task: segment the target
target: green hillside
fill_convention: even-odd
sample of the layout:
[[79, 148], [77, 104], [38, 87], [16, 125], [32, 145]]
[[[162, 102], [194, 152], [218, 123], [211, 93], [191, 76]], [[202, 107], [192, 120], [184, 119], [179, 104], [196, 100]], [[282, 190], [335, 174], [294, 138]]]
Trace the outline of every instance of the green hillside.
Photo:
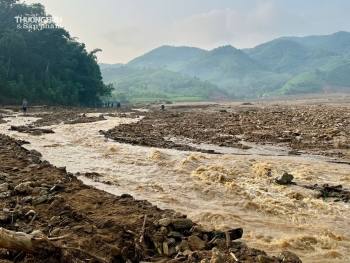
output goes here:
[[243, 52], [231, 46], [223, 46], [213, 50], [200, 57], [195, 58], [182, 66], [180, 72], [192, 75], [211, 82], [217, 84], [220, 88], [225, 90], [231, 97], [244, 97], [249, 96], [253, 97], [258, 95], [260, 89], [265, 89], [265, 91], [274, 90], [281, 87], [286, 80], [287, 76], [268, 71], [256, 61], [252, 59]]
[[[198, 78], [167, 70], [163, 68], [153, 69], [147, 69], [132, 69], [133, 73], [117, 79], [113, 83], [115, 89], [112, 96], [117, 100], [124, 102], [151, 102], [157, 100], [186, 101], [199, 101], [208, 100], [211, 92], [219, 90], [217, 86], [206, 81], [202, 81]], [[117, 70], [127, 71], [124, 66], [124, 69], [121, 68]]]
[[294, 75], [297, 75], [303, 72], [309, 71], [322, 66], [332, 58], [337, 56], [335, 53], [317, 48], [309, 48], [291, 40], [277, 39], [260, 45], [251, 49], [244, 49], [245, 53], [262, 65], [266, 66], [268, 69], [277, 73], [286, 73]]
[[130, 61], [127, 66], [131, 67], [140, 68], [144, 67], [149, 68], [155, 68], [167, 66], [171, 67], [172, 69], [176, 68], [177, 64], [180, 64], [207, 53], [205, 50], [193, 47], [186, 47], [162, 46], [155, 49], [141, 56]]
[[316, 72], [309, 72], [301, 74], [295, 77], [289, 81], [280, 89], [272, 93], [272, 94], [277, 95], [283, 95], [301, 93], [313, 93], [322, 91], [326, 83], [323, 76], [322, 72], [318, 71], [314, 71]]
[[[237, 49], [229, 45], [216, 48], [210, 51], [206, 51], [198, 48], [186, 47], [163, 46], [153, 50], [129, 62], [127, 67], [118, 70], [114, 69], [104, 69], [102, 73], [105, 82], [127, 77], [136, 74], [136, 69], [149, 69], [143, 74], [153, 74], [152, 69], [163, 69], [188, 75], [215, 84], [224, 93], [232, 98], [248, 98], [266, 96], [270, 94], [287, 94], [305, 92], [319, 92], [325, 85], [345, 87], [350, 87], [349, 71], [350, 55], [349, 49], [350, 45], [350, 32], [339, 32], [328, 36], [292, 37], [285, 37], [273, 40], [249, 49]], [[168, 78], [169, 85], [174, 82], [175, 78]], [[173, 92], [168, 96], [173, 97]], [[167, 92], [163, 88], [162, 92]], [[198, 95], [203, 98], [206, 96]]]
[[350, 33], [348, 32], [341, 31], [330, 35], [317, 36], [297, 37], [284, 37], [281, 39], [286, 39], [291, 40], [305, 46], [310, 47], [315, 47], [333, 52], [337, 54], [342, 55], [349, 54], [350, 52]]

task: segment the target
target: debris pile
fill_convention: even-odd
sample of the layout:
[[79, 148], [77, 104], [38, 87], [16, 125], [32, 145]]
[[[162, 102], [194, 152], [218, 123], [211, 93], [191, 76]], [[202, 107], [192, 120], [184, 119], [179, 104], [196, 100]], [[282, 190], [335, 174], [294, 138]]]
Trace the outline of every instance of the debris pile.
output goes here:
[[[153, 111], [141, 114], [146, 116], [138, 123], [120, 125], [104, 133], [108, 137], [117, 141], [141, 145], [168, 148], [174, 147], [166, 141], [170, 138], [185, 138], [196, 144], [205, 143], [228, 147], [245, 148], [242, 142], [246, 141], [261, 144], [272, 144], [290, 147], [290, 154], [310, 153], [338, 157], [347, 157], [350, 146], [350, 109], [343, 107], [336, 107], [317, 105], [310, 106], [272, 106], [261, 108], [256, 107], [234, 112], [225, 110], [215, 111], [182, 111], [173, 109], [162, 111]], [[145, 142], [144, 134], [148, 134], [150, 139]], [[186, 146], [186, 142], [181, 145]]]

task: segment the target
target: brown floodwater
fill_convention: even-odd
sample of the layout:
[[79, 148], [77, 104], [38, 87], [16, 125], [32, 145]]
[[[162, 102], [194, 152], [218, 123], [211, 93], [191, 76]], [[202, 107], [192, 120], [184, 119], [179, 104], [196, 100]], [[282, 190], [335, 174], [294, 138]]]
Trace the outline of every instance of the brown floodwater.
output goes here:
[[57, 166], [66, 166], [67, 171], [74, 173], [96, 172], [102, 174], [101, 181], [109, 181], [110, 185], [95, 181], [80, 175], [81, 180], [96, 187], [117, 195], [128, 193], [139, 199], [146, 199], [161, 208], [173, 209], [186, 214], [195, 222], [218, 229], [242, 227], [244, 231], [243, 240], [250, 246], [265, 250], [268, 254], [276, 255], [284, 249], [294, 252], [305, 262], [350, 262], [350, 204], [338, 202], [320, 197], [317, 192], [294, 185], [282, 186], [275, 183], [273, 178], [266, 175], [268, 169], [276, 176], [280, 176], [285, 171], [294, 175], [294, 181], [299, 184], [342, 184], [344, 188], [350, 189], [350, 165], [329, 163], [326, 158], [320, 158], [312, 156], [289, 156], [285, 154], [285, 149], [254, 145], [252, 149], [232, 153], [228, 150], [223, 154], [217, 155], [135, 146], [113, 142], [100, 135], [99, 130], [106, 130], [122, 123], [129, 123], [137, 120], [133, 119], [107, 117], [106, 121], [69, 125], [62, 124], [51, 126], [56, 133], [36, 136], [8, 130], [10, 125], [28, 124], [38, 119], [17, 115], [8, 119], [8, 123], [0, 124], [0, 133], [7, 134], [14, 138], [29, 141], [24, 147], [37, 150], [43, 154], [42, 158]]

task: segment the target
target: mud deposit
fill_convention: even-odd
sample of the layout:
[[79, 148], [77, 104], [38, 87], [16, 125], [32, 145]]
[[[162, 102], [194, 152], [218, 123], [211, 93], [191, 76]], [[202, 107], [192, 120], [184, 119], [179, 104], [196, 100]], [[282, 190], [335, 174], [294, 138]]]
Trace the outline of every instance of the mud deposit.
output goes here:
[[[136, 145], [151, 146], [165, 148], [181, 148], [186, 149], [186, 143], [181, 144], [181, 140], [186, 140], [196, 144], [212, 144], [225, 147], [231, 147], [249, 149], [245, 142], [252, 142], [262, 145], [266, 144], [290, 147], [289, 154], [310, 153], [336, 157], [348, 157], [350, 144], [350, 113], [348, 108], [319, 105], [301, 106], [292, 106], [253, 107], [246, 109], [225, 109], [213, 111], [192, 111], [186, 112], [174, 110], [148, 112], [145, 117], [139, 123], [126, 124], [115, 127], [107, 132], [103, 132], [106, 136], [119, 142], [124, 142]], [[178, 142], [172, 142], [174, 138], [178, 138]], [[187, 146], [189, 150], [194, 150]]]
[[[76, 262], [84, 262], [93, 258], [82, 251], [60, 247], [78, 247], [110, 262], [127, 262], [126, 255], [131, 262], [282, 262], [287, 255], [280, 252], [288, 251], [297, 255], [304, 262], [350, 262], [350, 211], [349, 206], [350, 172], [348, 148], [349, 134], [348, 108], [318, 101], [309, 104], [292, 101], [285, 103], [228, 103], [220, 105], [167, 105], [165, 111], [148, 105], [133, 107], [119, 111], [115, 109], [38, 109], [26, 116], [8, 109], [2, 111], [4, 123], [0, 124], [0, 132], [16, 139], [17, 143], [5, 143], [4, 152], [14, 163], [3, 165], [10, 195], [1, 200], [12, 213], [18, 204], [39, 212], [33, 222], [23, 211], [18, 217], [18, 227], [40, 229], [44, 235], [58, 236], [72, 233], [73, 237], [53, 242], [59, 246], [54, 258], [59, 262], [66, 253], [76, 258]], [[242, 238], [226, 244], [225, 234], [219, 236], [222, 240], [212, 241], [215, 236], [214, 230], [231, 231], [240, 227], [244, 229]], [[42, 194], [30, 191], [36, 187], [46, 188], [48, 199], [39, 204], [32, 204]], [[179, 230], [182, 235], [171, 233], [179, 219], [187, 223], [187, 228]], [[17, 185], [30, 181], [28, 192], [18, 193], [14, 190]], [[57, 196], [65, 195], [62, 206], [49, 208]], [[134, 240], [144, 230], [146, 248]], [[11, 260], [30, 260], [30, 256], [13, 254]], [[38, 126], [42, 129], [52, 129], [53, 133], [33, 133]], [[12, 125], [33, 127], [18, 131], [9, 129]], [[187, 220], [200, 225], [202, 229], [189, 227]], [[32, 200], [24, 205], [19, 201], [32, 195]], [[34, 159], [32, 150], [39, 151], [43, 156]], [[4, 227], [14, 230], [13, 223], [5, 222]], [[50, 180], [50, 172], [60, 177]], [[49, 190], [58, 185], [57, 194]], [[44, 174], [39, 174], [42, 169], [52, 169]], [[11, 155], [23, 151], [17, 159]], [[53, 165], [45, 167], [44, 159]], [[33, 259], [41, 260], [39, 254]], [[3, 256], [11, 257], [3, 251]]]

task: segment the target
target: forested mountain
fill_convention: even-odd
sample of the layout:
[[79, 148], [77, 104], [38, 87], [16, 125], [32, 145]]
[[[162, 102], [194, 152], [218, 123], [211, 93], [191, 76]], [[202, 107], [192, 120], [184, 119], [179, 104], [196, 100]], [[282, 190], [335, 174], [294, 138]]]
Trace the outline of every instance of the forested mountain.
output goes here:
[[114, 84], [115, 90], [113, 93], [114, 98], [122, 102], [149, 102], [157, 100], [199, 101], [208, 100], [212, 92], [217, 92], [219, 88], [215, 85], [206, 81], [202, 81], [197, 77], [193, 77], [162, 68], [146, 69], [147, 68], [137, 69], [124, 66], [119, 68], [111, 69], [104, 69], [103, 72], [107, 72], [116, 76], [115, 80], [109, 80]]
[[284, 37], [281, 39], [287, 39], [301, 44], [308, 47], [314, 47], [330, 51], [340, 55], [350, 54], [350, 32], [341, 31], [330, 35], [318, 36], [296, 37]]
[[136, 58], [127, 63], [127, 66], [139, 68], [144, 67], [148, 67], [153, 68], [162, 67], [166, 66], [173, 70], [176, 70], [178, 65], [182, 65], [183, 62], [186, 62], [192, 59], [200, 56], [207, 53], [208, 51], [201, 49], [193, 47], [182, 47], [166, 46], [162, 46], [147, 53], [142, 56]]
[[325, 86], [344, 87], [350, 87], [350, 32], [340, 32], [327, 36], [291, 37], [282, 37], [257, 46], [253, 48], [239, 50], [229, 45], [221, 47], [208, 51], [191, 47], [181, 47], [163, 46], [149, 52], [129, 62], [127, 67], [117, 73], [105, 68], [102, 73], [105, 81], [108, 82], [112, 79], [122, 78], [132, 72], [132, 68], [164, 68], [199, 78], [218, 85], [221, 91], [233, 98], [242, 98], [268, 96], [268, 95], [317, 92], [321, 92]]
[[333, 57], [337, 57], [337, 54], [323, 49], [307, 47], [291, 40], [277, 39], [267, 43], [261, 44], [254, 48], [243, 50], [246, 54], [269, 70], [278, 73], [287, 73], [293, 75], [297, 75], [311, 70], [312, 71], [316, 68], [324, 65], [325, 61], [329, 60]]
[[67, 30], [58, 27], [55, 23], [38, 21], [27, 24], [28, 28], [24, 29], [24, 24], [20, 24], [14, 17], [50, 17], [45, 12], [44, 6], [37, 4], [28, 5], [15, 0], [0, 0], [0, 103], [13, 104], [20, 104], [24, 97], [32, 104], [37, 103], [71, 105], [86, 104], [98, 100], [100, 95], [107, 95], [111, 93], [113, 87], [103, 84], [100, 69], [97, 63], [95, 54], [99, 49], [87, 53], [84, 44], [76, 41]]

